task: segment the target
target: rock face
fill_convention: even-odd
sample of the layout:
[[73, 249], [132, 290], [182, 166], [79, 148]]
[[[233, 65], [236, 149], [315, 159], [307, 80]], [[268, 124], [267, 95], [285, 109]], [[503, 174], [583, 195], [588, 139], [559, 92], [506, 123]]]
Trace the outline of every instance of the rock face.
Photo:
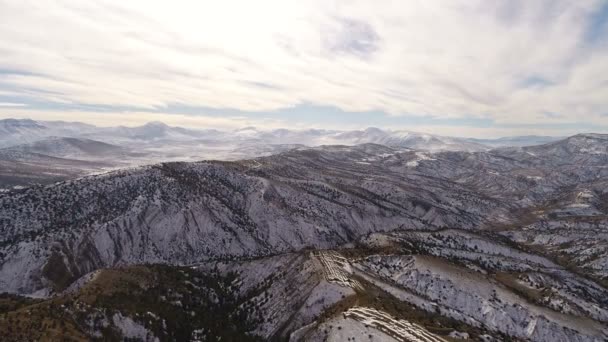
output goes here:
[[[272, 156], [234, 162], [164, 163], [0, 194], [0, 292], [58, 298], [88, 282], [80, 278], [100, 269], [143, 264], [188, 265], [205, 274], [212, 272], [232, 279], [240, 290], [223, 294], [230, 300], [242, 298], [237, 307], [257, 307], [267, 319], [260, 322], [248, 314], [246, 333], [265, 339], [336, 340], [353, 337], [335, 329], [339, 326], [388, 340], [438, 341], [451, 336], [471, 336], [479, 340], [504, 337], [537, 341], [605, 341], [608, 320], [607, 281], [608, 137], [601, 135], [580, 135], [544, 145], [477, 152], [437, 152], [405, 150], [372, 144], [297, 149]], [[103, 319], [133, 336], [152, 336], [150, 327], [121, 310]], [[205, 336], [204, 324], [195, 335]]]

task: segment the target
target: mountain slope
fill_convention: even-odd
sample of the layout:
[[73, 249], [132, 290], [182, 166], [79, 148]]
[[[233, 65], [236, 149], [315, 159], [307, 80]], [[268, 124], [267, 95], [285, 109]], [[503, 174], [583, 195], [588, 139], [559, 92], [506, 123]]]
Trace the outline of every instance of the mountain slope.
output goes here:
[[168, 143], [179, 143], [205, 141], [227, 144], [237, 142], [241, 143], [274, 145], [279, 144], [299, 144], [309, 146], [330, 145], [334, 144], [355, 145], [367, 143], [381, 144], [397, 148], [407, 148], [431, 151], [485, 151], [488, 147], [476, 142], [461, 138], [455, 138], [405, 131], [382, 130], [377, 128], [347, 131], [311, 129], [304, 130], [280, 129], [260, 129], [253, 127], [246, 127], [231, 131], [220, 131], [212, 129], [190, 129], [170, 126], [160, 122], [151, 122], [137, 127], [100, 127], [74, 122], [39, 121], [27, 120], [6, 119], [0, 121], [0, 147], [30, 143], [53, 136], [91, 139], [123, 146], [130, 143], [141, 146], [163, 142]]
[[539, 136], [532, 135], [528, 136], [519, 136], [505, 137], [493, 139], [482, 139], [468, 138], [465, 140], [494, 148], [507, 147], [520, 147], [537, 145], [541, 145], [564, 139], [563, 137], [543, 136]]
[[600, 322], [607, 322], [606, 290], [539, 257], [502, 244], [491, 238], [455, 231], [444, 230], [436, 232], [416, 231], [407, 233], [373, 234], [358, 241], [357, 248], [289, 253], [256, 259], [211, 261], [187, 267], [152, 265], [105, 269], [86, 275], [61, 294], [47, 301], [27, 300], [4, 295], [6, 313], [0, 320], [0, 331], [11, 340], [13, 336], [29, 339], [53, 338], [59, 335], [82, 339], [100, 337], [115, 340], [134, 338], [146, 341], [195, 340], [223, 340], [330, 341], [359, 340], [404, 341], [450, 341], [466, 337], [474, 340], [603, 341], [608, 335], [608, 329]]
[[51, 137], [34, 142], [0, 149], [0, 188], [21, 187], [52, 183], [121, 167], [129, 166], [128, 162], [144, 156], [140, 153], [134, 153], [125, 148], [92, 140], [79, 138]]
[[61, 136], [76, 137], [99, 129], [92, 125], [76, 122], [52, 121], [36, 121], [28, 119], [4, 119], [0, 121], [0, 147], [5, 147], [30, 143], [53, 136]]
[[11, 292], [32, 292], [40, 290], [60, 289], [81, 275], [100, 267], [147, 262], [193, 263], [207, 258], [264, 255], [310, 247], [328, 248], [351, 242], [358, 237], [372, 232], [423, 228], [433, 230], [450, 227], [464, 229], [499, 229], [536, 220], [538, 207], [556, 199], [573, 186], [607, 176], [608, 170], [602, 166], [603, 155], [594, 154], [575, 165], [559, 163], [565, 157], [559, 152], [543, 154], [542, 158], [535, 158], [525, 150], [485, 153], [448, 152], [431, 154], [423, 152], [400, 152], [384, 146], [368, 144], [354, 147], [330, 146], [306, 150], [295, 150], [274, 156], [239, 162], [170, 163], [86, 178], [0, 197], [0, 223], [4, 256], [0, 269], [0, 287]]
[[[0, 189], [4, 191], [13, 187], [22, 187], [56, 182], [103, 171], [109, 168], [140, 166], [172, 161], [227, 160], [247, 159], [280, 153], [292, 149], [331, 144], [354, 145], [364, 143], [377, 143], [401, 149], [414, 148], [429, 151], [456, 150], [479, 151], [488, 148], [464, 140], [409, 132], [385, 131], [374, 128], [359, 131], [270, 129], [266, 130], [248, 127], [230, 131], [220, 131], [212, 129], [191, 129], [169, 126], [161, 122], [151, 122], [137, 127], [97, 127], [77, 122], [45, 121], [7, 119], [0, 121]], [[95, 163], [79, 163], [78, 159]]]
[[32, 143], [14, 146], [0, 150], [0, 154], [4, 151], [41, 154], [53, 157], [75, 159], [102, 159], [106, 157], [118, 157], [122, 154], [126, 154], [127, 150], [121, 147], [94, 140], [80, 138], [58, 137], [52, 137], [37, 141]]
[[[447, 184], [444, 180], [390, 172], [378, 162], [370, 162], [380, 154], [386, 159], [395, 158], [390, 149], [376, 145], [364, 145], [357, 148], [332, 148], [328, 150], [304, 150], [256, 160], [230, 163], [214, 162], [164, 164], [80, 179], [39, 189], [28, 189], [22, 193], [0, 197], [0, 226], [2, 230], [2, 264], [0, 268], [0, 288], [13, 292], [30, 292], [51, 287], [60, 288], [69, 280], [100, 267], [147, 262], [189, 263], [211, 257], [261, 255], [309, 247], [326, 248], [349, 242], [358, 236], [371, 232], [424, 227], [431, 229], [454, 226], [471, 229], [495, 220], [506, 221], [506, 211], [499, 202], [475, 194], [455, 183]], [[44, 271], [49, 260], [56, 260], [57, 269]], [[68, 278], [50, 279], [55, 274], [64, 274]]]
[[46, 136], [46, 127], [33, 120], [3, 119], [5, 120], [0, 120], [0, 147], [13, 145], [30, 142], [34, 141]]
[[364, 130], [339, 133], [332, 137], [334, 143], [340, 143], [350, 145], [354, 145], [366, 143], [372, 143], [379, 144], [396, 148], [406, 148], [427, 151], [466, 151], [471, 152], [488, 150], [488, 147], [478, 143], [459, 138], [445, 137], [434, 135], [405, 131], [386, 131], [376, 128], [369, 128]]
[[[221, 321], [238, 323], [224, 328], [224, 339], [244, 339], [311, 341], [360, 339], [447, 341], [467, 337], [477, 340], [606, 341], [608, 317], [608, 237], [604, 229], [608, 220], [608, 139], [601, 135], [579, 135], [545, 145], [476, 152], [450, 151], [441, 152], [419, 151], [373, 144], [300, 148], [267, 157], [231, 162], [164, 163], [0, 194], [0, 291], [46, 298], [40, 301], [5, 295], [6, 316], [0, 315], [0, 330], [17, 339], [54, 338], [60, 328], [51, 322], [67, 322], [62, 333], [84, 339], [108, 335], [110, 339], [139, 338], [145, 340], [208, 339], [221, 333]], [[220, 314], [210, 318], [207, 307]]]

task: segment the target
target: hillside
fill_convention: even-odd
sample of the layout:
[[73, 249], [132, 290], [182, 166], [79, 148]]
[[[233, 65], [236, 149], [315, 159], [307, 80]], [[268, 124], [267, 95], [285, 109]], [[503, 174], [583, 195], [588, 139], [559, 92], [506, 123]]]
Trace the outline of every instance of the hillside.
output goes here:
[[[266, 157], [230, 162], [164, 163], [0, 194], [0, 289], [5, 292], [62, 301], [96, 281], [91, 272], [119, 272], [125, 267], [142, 267], [148, 272], [196, 272], [231, 279], [231, 292], [221, 294], [229, 316], [240, 315], [242, 324], [226, 333], [266, 339], [334, 340], [371, 335], [380, 339], [430, 341], [453, 340], [466, 335], [481, 340], [497, 339], [599, 341], [606, 339], [608, 238], [603, 228], [608, 216], [605, 157], [607, 140], [602, 135], [586, 135], [539, 146], [475, 152], [449, 151], [443, 152], [413, 151], [372, 144], [299, 148]], [[213, 320], [192, 321], [192, 325], [160, 329], [140, 313], [108, 301], [108, 309], [98, 313], [98, 293], [86, 299], [97, 304], [83, 309], [87, 315], [94, 315], [118, 336], [132, 336], [132, 327], [143, 340], [170, 339], [173, 333], [213, 336]], [[99, 335], [99, 325], [85, 327], [72, 308], [65, 313], [74, 324], [64, 328], [83, 338]], [[22, 317], [21, 307], [38, 304], [9, 295], [12, 314]], [[173, 315], [181, 315], [207, 307], [200, 301]], [[153, 298], [124, 300], [126, 306], [158, 299]], [[150, 312], [160, 318], [163, 314], [151, 302]], [[137, 299], [137, 287], [126, 292]]]

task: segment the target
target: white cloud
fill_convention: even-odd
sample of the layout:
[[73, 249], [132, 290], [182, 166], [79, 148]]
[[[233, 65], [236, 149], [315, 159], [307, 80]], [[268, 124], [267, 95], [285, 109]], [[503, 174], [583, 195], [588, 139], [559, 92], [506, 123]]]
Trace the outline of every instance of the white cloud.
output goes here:
[[446, 118], [488, 118], [500, 123], [561, 123], [578, 122], [607, 124], [608, 86], [608, 48], [604, 45], [588, 45], [585, 40], [592, 13], [602, 5], [602, 0], [547, 0], [361, 1], [298, 1], [294, 0], [228, 1], [96, 1], [60, 0], [49, 2], [30, 0], [0, 0], [0, 71], [0, 92], [15, 93], [41, 101], [154, 108], [177, 104], [258, 111], [278, 109], [303, 103], [335, 106], [347, 111], [381, 110], [394, 115], [430, 115]]
[[0, 102], [0, 107], [23, 107], [27, 105], [20, 103], [4, 102]]

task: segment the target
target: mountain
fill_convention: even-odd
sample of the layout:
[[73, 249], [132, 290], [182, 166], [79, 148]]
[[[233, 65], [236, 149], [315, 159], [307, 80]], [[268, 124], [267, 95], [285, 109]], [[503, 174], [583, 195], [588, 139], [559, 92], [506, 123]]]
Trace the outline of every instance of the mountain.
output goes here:
[[[608, 338], [608, 234], [608, 172], [606, 168], [607, 136], [586, 134], [539, 146], [497, 149], [477, 152], [456, 151], [430, 152], [376, 145], [300, 147], [266, 157], [230, 162], [164, 163], [0, 194], [0, 291], [7, 291], [11, 322], [22, 321], [29, 316], [66, 321], [66, 330], [77, 336], [115, 336], [148, 340], [184, 338], [204, 340], [222, 334], [227, 339], [242, 339], [244, 335], [263, 340], [322, 340], [367, 339], [439, 341], [468, 337], [477, 340], [602, 341]], [[10, 328], [34, 339], [55, 334], [53, 328], [31, 329], [21, 323]], [[8, 326], [0, 319], [0, 331], [8, 331]], [[48, 299], [23, 299], [22, 294]], [[175, 325], [186, 317], [191, 317], [185, 325]], [[210, 306], [218, 315], [205, 314]]]
[[43, 139], [33, 142], [0, 149], [0, 189], [5, 189], [43, 184], [50, 184], [60, 181], [118, 168], [130, 166], [130, 162], [144, 158], [146, 154], [131, 152], [129, 149], [93, 140], [80, 138], [52, 137]]
[[[61, 258], [65, 260], [87, 260], [81, 265], [64, 265], [66, 276], [71, 280], [96, 268], [110, 266], [117, 263], [180, 262], [192, 263], [207, 258], [262, 255], [311, 247], [328, 248], [351, 242], [358, 237], [372, 232], [422, 228], [433, 230], [450, 227], [464, 229], [498, 229], [522, 221], [522, 210], [538, 211], [540, 207], [551, 205], [575, 188], [605, 198], [599, 185], [607, 174], [604, 155], [591, 154], [595, 158], [584, 158], [575, 164], [562, 162], [574, 158], [562, 155], [565, 148], [550, 148], [554, 151], [535, 158], [529, 151], [453, 152], [434, 153], [396, 150], [382, 145], [365, 144], [353, 147], [335, 146], [293, 150], [273, 156], [236, 162], [167, 163], [84, 178], [43, 188], [34, 188], [0, 198], [2, 239], [8, 247], [5, 262], [0, 270], [0, 286], [14, 292], [31, 292], [61, 286], [45, 280], [41, 272], [47, 260], [55, 255], [45, 247], [61, 239]], [[26, 237], [33, 239], [16, 249], [12, 242]], [[562, 142], [566, 147], [580, 140], [575, 137]], [[606, 208], [600, 203], [595, 206], [601, 215]], [[18, 268], [22, 276], [11, 275]], [[29, 267], [20, 263], [28, 259]], [[12, 279], [10, 284], [1, 280]]]
[[130, 141], [140, 143], [144, 142], [165, 141], [171, 142], [174, 141], [187, 141], [215, 137], [219, 136], [220, 131], [212, 130], [194, 130], [169, 126], [161, 122], [150, 122], [141, 126], [131, 127], [123, 127], [125, 126], [99, 128], [92, 132], [85, 135], [93, 139], [117, 143], [122, 143]]
[[478, 143], [468, 141], [460, 138], [444, 137], [434, 135], [405, 131], [386, 131], [376, 128], [370, 128], [363, 130], [338, 133], [333, 138], [335, 143], [340, 143], [349, 145], [353, 145], [365, 143], [374, 143], [399, 148], [406, 148], [429, 151], [467, 151], [471, 152], [488, 150], [488, 147]]
[[[547, 167], [551, 165], [558, 167], [565, 168], [569, 167], [579, 169], [580, 165], [586, 165], [589, 167], [588, 172], [595, 172], [598, 170], [603, 170], [608, 160], [608, 135], [602, 134], [580, 134], [557, 141], [548, 144], [522, 147], [502, 148], [500, 153], [507, 156], [523, 160], [528, 160]], [[604, 172], [599, 175], [604, 177]]]
[[483, 145], [495, 148], [504, 147], [518, 147], [538, 145], [546, 144], [552, 142], [563, 139], [565, 137], [541, 136], [537, 136], [531, 135], [529, 136], [521, 136], [505, 137], [494, 139], [480, 139], [468, 138], [465, 140], [472, 142]]
[[0, 147], [29, 142], [37, 140], [45, 136], [46, 127], [32, 120], [3, 119], [5, 120], [0, 120]]
[[21, 120], [15, 119], [5, 119], [0, 121], [0, 131], [3, 135], [3, 136], [12, 134], [34, 132], [39, 131], [44, 129], [44, 127], [38, 123], [32, 120], [28, 119]]
[[[301, 130], [279, 129], [264, 130], [253, 127], [246, 127], [231, 131], [220, 131], [212, 129], [188, 129], [170, 126], [160, 122], [151, 122], [137, 127], [98, 127], [77, 122], [45, 121], [7, 119], [0, 121], [0, 172], [0, 189], [46, 184], [122, 167], [140, 166], [172, 161], [227, 160], [247, 159], [279, 153], [290, 149], [324, 145], [354, 145], [364, 143], [376, 143], [398, 148], [405, 148], [431, 151], [454, 150], [481, 151], [488, 148], [460, 139], [443, 137], [407, 132], [385, 131], [375, 128], [358, 131], [342, 131], [313, 129]], [[46, 170], [45, 166], [53, 171]]]
[[99, 129], [92, 125], [76, 122], [52, 121], [36, 121], [28, 119], [4, 119], [0, 121], [0, 147], [7, 147], [35, 142], [47, 138], [57, 136], [77, 137]]
[[12, 189], [21, 189], [25, 187], [38, 186], [76, 178], [86, 175], [105, 171], [116, 168], [119, 164], [101, 161], [93, 161], [58, 158], [35, 153], [14, 152], [9, 150], [0, 150], [0, 193], [8, 191]]
[[27, 143], [53, 136], [87, 138], [113, 144], [122, 145], [132, 143], [144, 147], [148, 144], [163, 143], [171, 144], [202, 141], [227, 144], [237, 141], [252, 144], [256, 143], [269, 145], [296, 144], [311, 146], [342, 144], [347, 145], [355, 145], [367, 143], [375, 143], [397, 148], [406, 148], [430, 151], [465, 151], [472, 152], [489, 150], [490, 148], [519, 147], [545, 144], [563, 139], [559, 137], [537, 136], [517, 136], [492, 139], [455, 138], [401, 130], [384, 130], [372, 127], [362, 130], [354, 130], [348, 131], [315, 129], [295, 130], [282, 128], [265, 130], [251, 126], [229, 131], [222, 131], [211, 129], [189, 129], [167, 125], [161, 122], [150, 122], [141, 126], [131, 127], [100, 127], [76, 122], [5, 119], [0, 121], [0, 147]]
[[5, 119], [0, 121], [0, 145], [5, 147], [27, 143], [31, 143], [45, 138], [56, 137], [89, 138], [95, 140], [100, 140], [107, 143], [125, 143], [131, 141], [179, 140], [191, 140], [211, 136], [218, 131], [212, 130], [191, 130], [178, 127], [171, 127], [161, 122], [151, 122], [141, 126], [133, 127], [99, 127], [77, 122], [51, 121], [35, 121], [27, 119]]
[[347, 145], [355, 145], [367, 143], [374, 143], [399, 148], [407, 148], [431, 151], [480, 151], [489, 150], [487, 146], [461, 138], [454, 138], [404, 131], [395, 131], [370, 128], [363, 130], [346, 131], [313, 129], [301, 130], [279, 129], [264, 130], [253, 127], [246, 127], [231, 131], [220, 131], [212, 129], [189, 129], [169, 126], [161, 122], [152, 122], [136, 127], [99, 127], [78, 123], [6, 119], [0, 121], [0, 130], [4, 125], [4, 131], [9, 132], [0, 139], [0, 147], [34, 142], [49, 137], [64, 137], [85, 138], [123, 146], [137, 146], [141, 148], [148, 148], [165, 144], [170, 146], [208, 142], [214, 144], [232, 145], [236, 142], [243, 144], [285, 145], [292, 144], [312, 146], [340, 144]]
[[606, 321], [606, 310], [601, 308], [606, 290], [544, 258], [515, 249], [496, 240], [466, 232], [445, 230], [436, 232], [414, 231], [405, 233], [373, 234], [359, 241], [357, 247], [340, 250], [306, 251], [238, 261], [211, 261], [189, 266], [142, 265], [100, 270], [86, 275], [58, 296], [44, 300], [5, 295], [1, 298], [8, 317], [0, 321], [0, 331], [6, 337], [19, 336], [33, 340], [65, 338], [89, 339], [101, 336], [111, 340], [132, 339], [147, 341], [188, 340], [266, 341], [270, 340], [313, 341], [369, 340], [376, 341], [454, 341], [465, 339], [480, 341], [509, 340], [556, 341], [603, 341], [608, 331], [599, 321]]
[[117, 156], [122, 152], [127, 152], [124, 148], [102, 142], [89, 139], [62, 137], [52, 137], [36, 141], [37, 142], [14, 146], [0, 150], [0, 153], [8, 151], [26, 153], [37, 153], [59, 158], [83, 159], [102, 158], [109, 156]]
[[543, 145], [527, 147], [524, 147], [523, 150], [529, 153], [554, 155], [566, 158], [567, 157], [582, 157], [595, 156], [599, 157], [608, 155], [608, 134], [578, 134], [558, 141]]
[[[111, 266], [117, 263], [146, 263], [150, 262], [191, 263], [207, 258], [261, 255], [310, 247], [326, 248], [349, 242], [354, 237], [371, 232], [396, 229], [400, 226], [438, 228], [454, 225], [469, 228], [489, 223], [481, 213], [497, 212], [496, 220], [501, 220], [497, 202], [484, 199], [456, 184], [450, 184], [452, 191], [441, 191], [448, 185], [431, 179], [420, 185], [419, 176], [390, 172], [381, 162], [392, 157], [395, 151], [378, 145], [366, 145], [355, 148], [341, 147], [326, 149], [296, 151], [251, 161], [233, 162], [169, 163], [84, 178], [43, 188], [35, 188], [0, 198], [2, 237], [8, 255], [0, 271], [0, 287], [13, 292], [31, 292], [64, 286], [64, 281], [72, 280], [99, 267]], [[45, 280], [44, 266], [50, 257], [83, 261], [77, 265], [56, 264], [62, 269], [51, 272], [66, 275], [66, 279]], [[15, 249], [13, 238], [33, 237], [26, 247]], [[61, 239], [62, 251], [58, 255], [45, 247], [56, 244]], [[456, 211], [448, 204], [458, 200], [464, 205]], [[395, 184], [401, 184], [401, 192], [395, 192]], [[12, 273], [19, 268], [22, 277]], [[395, 157], [402, 164], [405, 157]], [[27, 259], [29, 267], [20, 263]], [[374, 178], [387, 180], [378, 183]]]

